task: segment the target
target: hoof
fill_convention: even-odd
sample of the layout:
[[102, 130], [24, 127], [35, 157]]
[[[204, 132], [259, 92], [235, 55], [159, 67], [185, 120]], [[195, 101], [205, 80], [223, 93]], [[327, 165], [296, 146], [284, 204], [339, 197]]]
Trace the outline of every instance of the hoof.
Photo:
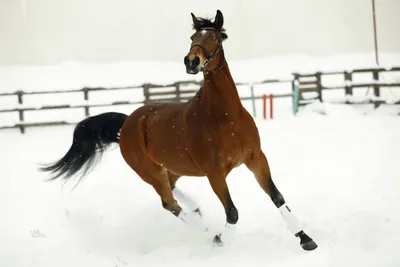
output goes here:
[[200, 210], [200, 208], [198, 208], [194, 210], [193, 213], [194, 213], [201, 218], [202, 218], [202, 214]]
[[303, 232], [305, 231], [302, 231], [295, 235], [295, 236], [300, 238], [300, 244], [303, 249], [307, 251], [310, 251], [316, 249], [318, 246], [308, 235]]
[[306, 243], [301, 244], [301, 246], [304, 250], [309, 251], [316, 249], [319, 246], [312, 240]]
[[217, 234], [219, 235], [215, 235], [215, 237], [213, 239], [213, 244], [217, 246], [223, 246], [224, 244], [221, 239], [221, 234]]

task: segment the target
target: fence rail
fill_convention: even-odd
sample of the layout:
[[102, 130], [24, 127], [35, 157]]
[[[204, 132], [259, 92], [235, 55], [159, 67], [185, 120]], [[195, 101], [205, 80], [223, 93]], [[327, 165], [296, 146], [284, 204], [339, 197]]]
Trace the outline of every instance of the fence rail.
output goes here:
[[[381, 80], [382, 73], [390, 73], [392, 74], [397, 72], [400, 74], [400, 67], [394, 67], [390, 68], [363, 68], [350, 70], [327, 72], [305, 73], [293, 73], [294, 78], [292, 84], [292, 91], [297, 93], [294, 97], [293, 109], [295, 114], [300, 106], [304, 106], [316, 100], [322, 102], [324, 101], [322, 91], [339, 90], [344, 90], [344, 96], [353, 96], [353, 89], [369, 88], [373, 88], [374, 99], [368, 98], [364, 99], [363, 103], [369, 103], [374, 104], [375, 108], [387, 102], [381, 98], [381, 88], [400, 88], [400, 76], [396, 82], [386, 82]], [[336, 85], [324, 85], [323, 80], [335, 75], [343, 75], [343, 83]], [[373, 81], [367, 82], [355, 82], [353, 79], [355, 74], [369, 74]], [[347, 104], [351, 104], [360, 103], [360, 101], [353, 101], [348, 98], [341, 102]], [[307, 93], [315, 93], [317, 96], [307, 97]], [[399, 101], [392, 104], [400, 104], [400, 99]]]
[[[7, 125], [1, 125], [0, 129], [20, 128], [21, 133], [25, 133], [25, 129], [31, 127], [45, 126], [66, 125], [76, 124], [78, 122], [61, 120], [37, 122], [27, 122], [24, 115], [28, 112], [50, 110], [73, 109], [83, 109], [85, 116], [90, 116], [90, 111], [92, 108], [118, 106], [121, 105], [142, 105], [163, 102], [180, 102], [189, 100], [198, 90], [202, 83], [198, 81], [181, 81], [170, 84], [164, 85], [146, 83], [142, 85], [119, 87], [85, 87], [81, 89], [43, 91], [26, 92], [21, 90], [9, 93], [0, 93], [0, 97], [16, 96], [18, 105], [8, 108], [0, 109], [0, 114], [5, 113], [11, 113], [15, 112], [19, 114], [19, 122]], [[144, 101], [115, 101], [103, 103], [90, 103], [90, 92], [96, 92], [107, 91], [111, 92], [118, 90], [143, 90]], [[40, 105], [28, 105], [24, 103], [24, 96], [35, 95], [44, 96], [50, 94], [73, 94], [76, 93], [83, 93], [83, 102], [71, 104], [62, 104], [56, 105], [52, 104]], [[248, 86], [251, 96], [242, 96], [240, 100], [247, 101], [252, 101], [253, 115], [255, 115], [255, 101], [262, 98], [262, 94], [258, 95], [254, 95], [254, 86], [259, 85], [273, 83], [285, 83], [290, 84], [292, 80], [283, 80], [274, 79], [251, 83], [237, 83], [236, 86]], [[189, 85], [195, 86], [197, 90], [190, 89], [186, 90], [181, 88]], [[282, 97], [291, 97], [291, 94], [283, 94]], [[158, 89], [167, 89], [171, 87], [171, 90], [165, 91], [161, 91]]]
[[[180, 102], [189, 100], [197, 91], [203, 82], [195, 81], [179, 81], [174, 83], [165, 85], [145, 83], [147, 84], [121, 87], [86, 87], [79, 89], [43, 91], [35, 91], [31, 92], [19, 90], [15, 92], [7, 93], [0, 93], [0, 98], [5, 97], [16, 96], [18, 104], [9, 108], [4, 108], [0, 110], [0, 114], [7, 113], [17, 113], [19, 116], [19, 122], [8, 125], [0, 125], [0, 129], [20, 128], [21, 133], [24, 133], [26, 128], [32, 127], [75, 124], [78, 122], [62, 120], [33, 122], [27, 122], [24, 115], [29, 112], [48, 110], [77, 109], [83, 109], [85, 117], [90, 116], [90, 110], [94, 108], [128, 105], [142, 105], [165, 101]], [[272, 79], [251, 83], [237, 83], [236, 86], [245, 86], [249, 92], [250, 96], [241, 96], [241, 101], [251, 101], [252, 110], [253, 116], [256, 116], [256, 100], [263, 100], [264, 94], [255, 95], [255, 87], [260, 85], [283, 84], [287, 85], [288, 90], [279, 94], [274, 94], [274, 98], [292, 98], [293, 110], [297, 112], [299, 106], [305, 105], [314, 101], [319, 101], [323, 102], [322, 92], [326, 90], [344, 90], [344, 96], [353, 95], [353, 90], [360, 88], [373, 88], [374, 95], [377, 99], [369, 99], [368, 102], [372, 103], [376, 106], [386, 102], [380, 98], [380, 89], [385, 87], [396, 88], [400, 88], [400, 76], [397, 82], [385, 82], [380, 79], [381, 73], [387, 73], [400, 72], [400, 67], [394, 67], [390, 69], [378, 68], [372, 68], [356, 69], [349, 71], [317, 72], [315, 73], [292, 73], [292, 79]], [[90, 100], [91, 93], [105, 91], [110, 92], [118, 90], [142, 90], [144, 101], [131, 101], [119, 100], [100, 103]], [[41, 105], [27, 105], [24, 100], [25, 96], [34, 95], [42, 96], [60, 94], [77, 94], [82, 94], [83, 98], [83, 102], [78, 101], [73, 104], [56, 104], [52, 103]], [[334, 75], [342, 75], [343, 79], [339, 85], [326, 85], [322, 82], [325, 78]], [[371, 74], [372, 82], [353, 82], [354, 74], [363, 74], [362, 73]], [[308, 93], [316, 93], [316, 97], [311, 98], [304, 96]], [[347, 100], [343, 103], [351, 104], [351, 101]], [[192, 88], [184, 89], [185, 86], [192, 86]], [[293, 94], [298, 88], [298, 95]], [[399, 101], [394, 104], [400, 104]]]

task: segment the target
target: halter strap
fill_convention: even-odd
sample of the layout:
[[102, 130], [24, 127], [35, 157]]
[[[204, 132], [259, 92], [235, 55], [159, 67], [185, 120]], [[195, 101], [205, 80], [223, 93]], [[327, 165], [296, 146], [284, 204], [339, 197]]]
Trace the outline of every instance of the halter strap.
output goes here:
[[217, 46], [213, 53], [210, 55], [202, 43], [196, 43], [192, 44], [190, 49], [191, 49], [196, 46], [200, 47], [202, 50], [206, 58], [205, 62], [204, 63], [204, 68], [214, 59], [220, 50], [222, 46], [222, 37], [220, 33], [215, 29], [210, 27], [203, 27], [205, 28], [201, 28], [201, 30], [211, 30], [215, 31], [219, 33], [219, 38]]

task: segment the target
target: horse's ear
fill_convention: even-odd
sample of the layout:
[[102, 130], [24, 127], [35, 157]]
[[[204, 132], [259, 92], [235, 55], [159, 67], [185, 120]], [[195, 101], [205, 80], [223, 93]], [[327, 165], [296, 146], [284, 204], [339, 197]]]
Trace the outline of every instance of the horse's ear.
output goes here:
[[215, 23], [217, 30], [221, 30], [223, 26], [224, 20], [222, 12], [219, 10], [217, 10], [217, 13], [215, 19]]
[[192, 12], [191, 14], [194, 28], [197, 29], [200, 27], [200, 21]]

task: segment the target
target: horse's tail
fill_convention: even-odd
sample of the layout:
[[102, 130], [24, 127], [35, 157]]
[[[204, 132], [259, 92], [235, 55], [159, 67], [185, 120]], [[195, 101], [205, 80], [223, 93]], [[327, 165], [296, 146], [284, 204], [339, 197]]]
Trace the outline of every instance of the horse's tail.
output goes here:
[[121, 113], [109, 112], [86, 118], [77, 124], [74, 130], [72, 145], [66, 154], [59, 160], [52, 164], [40, 168], [41, 171], [46, 171], [52, 173], [51, 180], [61, 177], [67, 180], [82, 170], [81, 178], [91, 170], [105, 150], [113, 143], [119, 143], [119, 132], [123, 124], [128, 116]]

